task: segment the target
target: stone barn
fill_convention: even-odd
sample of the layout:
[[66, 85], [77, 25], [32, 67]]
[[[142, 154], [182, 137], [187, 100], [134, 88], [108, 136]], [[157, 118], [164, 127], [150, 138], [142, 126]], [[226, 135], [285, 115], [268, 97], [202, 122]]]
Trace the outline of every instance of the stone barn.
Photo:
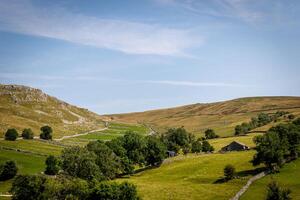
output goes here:
[[222, 148], [221, 151], [221, 152], [232, 151], [241, 151], [248, 150], [251, 148], [242, 143], [235, 141], [234, 141], [232, 142], [228, 145]]

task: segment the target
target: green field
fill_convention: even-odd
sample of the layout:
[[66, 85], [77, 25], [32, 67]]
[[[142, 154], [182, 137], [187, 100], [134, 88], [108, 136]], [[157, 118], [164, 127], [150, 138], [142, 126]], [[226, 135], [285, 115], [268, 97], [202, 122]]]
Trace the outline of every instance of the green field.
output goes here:
[[144, 200], [151, 200], [155, 199], [166, 200], [170, 199], [175, 200], [189, 199], [190, 200], [203, 199], [212, 200], [220, 199], [224, 200], [234, 196], [237, 191], [246, 183], [250, 175], [246, 175], [241, 178], [224, 183], [214, 183], [223, 176], [223, 169], [226, 164], [233, 164], [236, 168], [236, 170], [242, 174], [247, 174], [247, 170], [253, 170], [254, 168], [250, 162], [255, 151], [247, 151], [245, 152], [235, 152], [224, 154], [212, 154], [179, 156], [165, 160], [161, 167], [144, 171], [126, 179], [124, 178], [118, 180], [121, 181], [126, 180], [137, 185], [138, 191], [141, 196]]
[[280, 171], [280, 173], [276, 174], [269, 175], [255, 182], [250, 186], [248, 191], [242, 196], [241, 200], [252, 200], [254, 199], [261, 200], [265, 199], [267, 191], [267, 185], [273, 180], [277, 181], [282, 187], [291, 189], [292, 193], [291, 192], [291, 196], [293, 200], [300, 199], [300, 161], [299, 159], [297, 160], [292, 162], [285, 165]]
[[255, 145], [253, 141], [253, 138], [258, 135], [263, 135], [260, 133], [252, 133], [244, 136], [231, 137], [225, 138], [221, 138], [213, 139], [209, 140], [210, 144], [215, 148], [215, 151], [218, 151], [223, 147], [229, 144], [234, 141], [240, 142], [243, 143], [248, 146], [252, 148], [253, 147], [255, 147]]
[[124, 135], [126, 131], [132, 131], [140, 134], [145, 135], [149, 132], [148, 128], [142, 125], [134, 124], [113, 123], [110, 123], [108, 129], [103, 131], [95, 132], [89, 134], [63, 140], [62, 143], [68, 145], [76, 145], [83, 146], [87, 144], [88, 142], [96, 140], [101, 140], [106, 141], [111, 140], [117, 137], [123, 136]]
[[[19, 169], [18, 174], [36, 174], [44, 171], [45, 167], [45, 158], [47, 157], [28, 154], [12, 151], [0, 150], [0, 163], [3, 163], [8, 160], [12, 160], [16, 162], [18, 169]], [[1, 182], [0, 183], [0, 193], [4, 194], [4, 193], [8, 192], [11, 186], [12, 180]]]
[[2, 147], [9, 148], [17, 150], [32, 152], [34, 154], [53, 155], [59, 155], [63, 147], [62, 147], [58, 145], [51, 144], [37, 140], [22, 140], [12, 141], [0, 140], [0, 148]]

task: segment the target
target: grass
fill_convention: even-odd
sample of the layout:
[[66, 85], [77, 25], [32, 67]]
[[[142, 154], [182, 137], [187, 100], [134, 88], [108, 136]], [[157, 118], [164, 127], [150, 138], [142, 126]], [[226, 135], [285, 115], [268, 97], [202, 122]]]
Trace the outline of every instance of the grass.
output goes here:
[[11, 148], [16, 150], [20, 150], [27, 151], [38, 154], [51, 155], [60, 155], [60, 153], [63, 148], [63, 147], [56, 145], [43, 142], [36, 140], [22, 140], [12, 141], [0, 140], [0, 148], [2, 147]]
[[188, 131], [200, 136], [203, 136], [206, 129], [211, 128], [215, 130], [217, 134], [223, 137], [233, 136], [234, 132], [234, 127], [243, 122], [249, 122], [251, 118], [261, 112], [274, 113], [279, 110], [287, 111], [297, 116], [300, 116], [300, 97], [253, 97], [251, 98], [244, 98], [221, 102], [204, 104], [196, 104], [190, 105], [167, 109], [154, 110], [145, 112], [111, 115], [115, 121], [119, 121], [129, 123], [140, 123], [149, 125], [159, 132], [164, 132], [169, 128], [184, 126]]
[[100, 140], [107, 141], [124, 135], [126, 131], [132, 131], [140, 134], [145, 135], [149, 132], [148, 128], [142, 125], [133, 124], [113, 123], [109, 123], [109, 126], [107, 130], [100, 131], [98, 132], [94, 132], [87, 135], [83, 135], [75, 138], [69, 138], [62, 141], [62, 143], [69, 145], [76, 145], [83, 146], [87, 144], [88, 142], [96, 140]]
[[213, 139], [209, 140], [210, 144], [215, 148], [215, 151], [218, 151], [223, 147], [231, 143], [231, 142], [236, 141], [243, 143], [246, 145], [250, 147], [255, 147], [255, 145], [253, 141], [253, 138], [258, 135], [262, 135], [262, 133], [253, 133], [243, 136], [237, 136], [233, 137], [221, 138]]
[[273, 180], [277, 181], [281, 187], [287, 188], [291, 189], [292, 193], [291, 194], [292, 199], [300, 199], [300, 159], [297, 160], [292, 162], [285, 165], [280, 171], [280, 173], [269, 175], [255, 182], [250, 186], [248, 190], [241, 198], [241, 200], [263, 199], [265, 199], [267, 191], [267, 185]]
[[47, 95], [43, 93], [39, 90], [23, 86], [15, 86], [13, 87], [0, 84], [0, 137], [2, 137], [8, 128], [16, 128], [20, 133], [25, 128], [30, 128], [34, 131], [35, 135], [40, 135], [40, 127], [46, 125], [50, 125], [53, 129], [54, 138], [58, 138], [66, 135], [70, 135], [97, 129], [104, 127], [102, 117], [85, 109], [70, 105], [55, 98]]
[[204, 199], [215, 199], [213, 200], [222, 199], [228, 199], [234, 196], [237, 191], [244, 185], [250, 176], [246, 176], [242, 178], [223, 183], [216, 183], [223, 175], [223, 169], [226, 164], [233, 164], [238, 172], [244, 172], [255, 169], [250, 162], [255, 151], [247, 151], [245, 152], [233, 152], [225, 154], [214, 154], [196, 155], [180, 156], [168, 159], [158, 168], [147, 170], [132, 176], [133, 177], [120, 179], [117, 181], [128, 181], [137, 185], [138, 192], [144, 200], [151, 200], [155, 199], [166, 200], [170, 199], [174, 200], [191, 199], [189, 200]]
[[[45, 170], [45, 158], [44, 156], [40, 156], [29, 154], [22, 153], [13, 151], [9, 151], [5, 150], [1, 149], [3, 150], [0, 150], [0, 164], [3, 163], [8, 160], [12, 160], [16, 162], [18, 169], [18, 174], [37, 174]], [[9, 181], [0, 182], [0, 193], [5, 194], [3, 193], [7, 193], [10, 189], [12, 182], [12, 180], [7, 180]]]

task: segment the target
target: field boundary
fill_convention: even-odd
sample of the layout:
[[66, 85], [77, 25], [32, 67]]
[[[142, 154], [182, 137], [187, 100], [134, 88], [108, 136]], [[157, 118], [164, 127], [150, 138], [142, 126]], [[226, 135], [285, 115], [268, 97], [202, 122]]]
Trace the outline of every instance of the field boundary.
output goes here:
[[236, 193], [236, 195], [232, 198], [229, 200], [239, 200], [240, 197], [245, 193], [252, 183], [256, 181], [257, 180], [262, 178], [270, 173], [271, 172], [267, 170], [265, 171], [264, 171], [254, 176], [247, 181], [246, 185], [244, 185], [240, 191]]

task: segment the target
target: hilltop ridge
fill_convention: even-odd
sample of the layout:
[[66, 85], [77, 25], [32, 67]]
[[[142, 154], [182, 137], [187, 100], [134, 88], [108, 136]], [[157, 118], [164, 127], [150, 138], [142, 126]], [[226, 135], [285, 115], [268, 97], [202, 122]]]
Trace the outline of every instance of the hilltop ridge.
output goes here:
[[21, 85], [4, 85], [0, 84], [0, 135], [3, 135], [7, 128], [15, 128], [20, 131], [25, 128], [32, 128], [37, 135], [41, 126], [48, 124], [54, 129], [54, 137], [74, 134], [80, 132], [87, 131], [103, 127], [102, 117], [86, 109], [77, 107], [42, 92], [41, 90]]
[[244, 122], [248, 122], [253, 117], [262, 112], [270, 113], [282, 110], [289, 112], [296, 115], [300, 115], [300, 97], [276, 96], [275, 97], [269, 96], [264, 97], [245, 97], [226, 101], [211, 103], [199, 103], [188, 105], [171, 108], [146, 111], [144, 112], [140, 112], [120, 114], [106, 115], [117, 121], [120, 121], [128, 123], [141, 123], [150, 125], [151, 127], [160, 132], [164, 131], [169, 128], [183, 126], [188, 130], [196, 134], [203, 134], [204, 130], [208, 128], [213, 128], [222, 136], [229, 136], [233, 134], [235, 126]]

